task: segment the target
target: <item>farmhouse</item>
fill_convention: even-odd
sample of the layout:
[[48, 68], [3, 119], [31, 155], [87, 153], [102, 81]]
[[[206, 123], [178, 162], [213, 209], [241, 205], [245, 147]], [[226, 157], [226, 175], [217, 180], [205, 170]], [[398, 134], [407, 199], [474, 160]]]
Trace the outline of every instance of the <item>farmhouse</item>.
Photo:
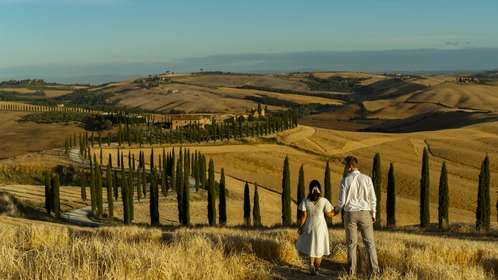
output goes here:
[[252, 108], [251, 111], [251, 115], [252, 113], [253, 117], [257, 117], [256, 118], [260, 116], [263, 116], [261, 117], [265, 116], [265, 110], [263, 109], [261, 109], [261, 114], [259, 114], [258, 109]]
[[180, 115], [176, 115], [171, 118], [171, 129], [177, 129], [185, 127], [191, 124], [194, 125], [200, 125], [201, 128], [205, 128], [206, 125], [210, 125], [212, 123], [213, 115], [209, 114], [178, 114]]

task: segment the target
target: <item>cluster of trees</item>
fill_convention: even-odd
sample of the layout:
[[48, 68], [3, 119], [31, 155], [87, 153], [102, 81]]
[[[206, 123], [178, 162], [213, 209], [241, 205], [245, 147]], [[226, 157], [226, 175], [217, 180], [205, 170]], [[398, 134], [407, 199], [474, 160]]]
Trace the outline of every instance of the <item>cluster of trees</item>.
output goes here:
[[331, 76], [325, 79], [316, 76], [312, 74], [307, 75], [307, 80], [302, 80], [302, 82], [306, 84], [311, 90], [318, 91], [328, 91], [349, 92], [353, 92], [356, 88], [361, 87], [361, 81], [369, 79], [371, 78], [346, 78], [338, 76]]
[[[124, 224], [131, 224], [134, 218], [134, 203], [135, 197], [138, 201], [149, 196], [149, 207], [152, 226], [159, 224], [159, 195], [166, 196], [173, 190], [177, 194], [179, 221], [182, 225], [190, 225], [189, 205], [190, 189], [189, 178], [194, 177], [196, 191], [200, 188], [209, 189], [208, 179], [206, 177], [206, 157], [199, 152], [191, 154], [189, 149], [180, 149], [178, 160], [176, 159], [174, 147], [171, 152], [166, 153], [163, 147], [163, 153], [156, 159], [152, 150], [149, 162], [146, 161], [144, 152], [140, 151], [137, 159], [129, 152], [127, 156], [128, 161], [125, 160], [126, 156], [121, 150], [117, 149], [117, 167], [113, 167], [112, 158], [110, 153], [106, 169], [102, 169], [102, 152], [98, 161], [96, 153], [90, 158], [89, 172], [81, 171], [80, 177], [81, 195], [82, 200], [87, 201], [87, 186], [89, 187], [92, 212], [95, 217], [103, 218], [104, 211], [103, 188], [106, 188], [108, 209], [107, 218], [114, 219], [114, 201], [118, 201], [120, 193], [123, 204]], [[212, 178], [214, 178], [214, 169], [212, 171]], [[154, 165], [157, 160], [159, 166]], [[46, 200], [50, 199], [46, 195]]]
[[108, 104], [107, 100], [115, 94], [112, 93], [104, 92], [88, 91], [88, 89], [77, 89], [71, 93], [61, 96], [55, 98], [53, 100], [70, 102], [71, 104], [80, 106], [81, 107], [89, 106], [104, 105]]
[[[128, 153], [128, 161], [127, 166], [123, 152], [117, 151], [118, 158], [117, 169], [112, 166], [112, 157], [110, 153], [106, 170], [102, 169], [102, 153], [99, 161], [95, 153], [90, 161], [89, 173], [82, 170], [80, 175], [81, 195], [82, 200], [87, 201], [87, 186], [89, 186], [92, 212], [95, 217], [103, 218], [104, 211], [103, 188], [107, 188], [107, 218], [114, 219], [114, 201], [118, 201], [120, 192], [123, 205], [123, 222], [130, 225], [134, 218], [134, 199], [141, 200], [149, 195], [149, 205], [151, 225], [159, 225], [159, 195], [166, 196], [172, 191], [177, 194], [178, 220], [181, 225], [190, 226], [190, 204], [189, 200], [191, 191], [190, 178], [194, 178], [194, 187], [196, 192], [202, 188], [208, 192], [208, 213], [207, 217], [209, 225], [225, 225], [227, 221], [227, 199], [229, 192], [226, 187], [224, 171], [222, 167], [220, 182], [215, 181], [214, 161], [210, 158], [208, 171], [206, 168], [206, 157], [199, 152], [190, 153], [190, 149], [180, 149], [178, 158], [176, 158], [175, 149], [166, 153], [163, 147], [163, 153], [158, 158], [159, 166], [155, 166], [156, 160], [152, 149], [149, 162], [145, 161], [144, 153], [140, 150], [137, 166], [134, 154]], [[255, 226], [261, 225], [261, 220], [259, 206], [259, 197], [256, 183], [254, 193], [253, 222]], [[248, 185], [246, 181], [246, 191], [244, 199], [244, 217], [247, 226], [251, 224], [250, 214], [247, 212], [250, 207]], [[51, 192], [47, 190], [46, 197], [47, 204], [52, 205], [54, 199]]]
[[44, 112], [40, 112], [35, 114], [28, 115], [20, 119], [21, 122], [27, 122], [29, 121], [39, 123], [55, 123], [76, 122], [80, 122], [84, 123], [87, 122], [88, 118], [92, 118], [93, 114], [86, 112], [64, 111], [48, 111]]
[[[42, 79], [25, 79], [21, 80], [12, 80], [4, 81], [0, 82], [0, 87], [13, 88], [20, 88], [37, 89], [41, 88], [48, 89], [55, 89], [59, 90], [62, 88], [58, 87], [54, 87], [58, 84], [54, 83], [48, 83], [46, 82]], [[55, 86], [51, 88], [47, 86]]]

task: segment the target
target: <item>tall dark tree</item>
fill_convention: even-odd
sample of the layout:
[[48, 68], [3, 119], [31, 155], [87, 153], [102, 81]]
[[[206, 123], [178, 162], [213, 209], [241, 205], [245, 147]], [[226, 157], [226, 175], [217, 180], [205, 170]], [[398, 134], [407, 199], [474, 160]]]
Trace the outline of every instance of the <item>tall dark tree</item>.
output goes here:
[[52, 186], [51, 179], [51, 175], [49, 171], [45, 171], [45, 181], [44, 179], [45, 187], [45, 208], [49, 216], [52, 211], [52, 204], [53, 206], [52, 199], [52, 192], [51, 190]]
[[393, 163], [390, 163], [390, 168], [388, 173], [387, 190], [386, 212], [387, 220], [387, 226], [390, 227], [395, 227], [396, 225], [395, 211], [396, 201], [395, 182], [395, 178], [394, 167]]
[[86, 201], [87, 198], [86, 193], [86, 174], [84, 170], [85, 169], [81, 169], [80, 174], [80, 181], [81, 193], [81, 197], [83, 201]]
[[260, 208], [259, 199], [258, 186], [256, 182], [255, 184], [254, 194], [253, 203], [253, 225], [256, 226], [260, 226], [262, 225], [261, 221]]
[[290, 177], [290, 169], [288, 156], [287, 155], [284, 161], [283, 173], [282, 184], [282, 224], [285, 226], [290, 226], [292, 222], [291, 213], [291, 201], [290, 186], [291, 182]]
[[206, 178], [207, 170], [206, 159], [204, 155], [202, 155], [201, 160], [201, 169], [200, 176], [201, 186], [205, 189], [207, 190], [208, 189], [207, 182], [207, 176]]
[[478, 196], [477, 200], [476, 223], [476, 230], [480, 232], [489, 232], [490, 228], [490, 203], [490, 175], [489, 158], [487, 154], [481, 166], [481, 170], [479, 176]]
[[438, 213], [438, 219], [439, 229], [443, 230], [448, 228], [449, 224], [449, 195], [448, 178], [447, 173], [446, 164], [447, 163], [443, 162], [441, 172], [439, 183], [439, 190]]
[[60, 185], [59, 176], [57, 173], [52, 176], [51, 188], [52, 198], [52, 210], [56, 218], [60, 218], [60, 212], [61, 214], [60, 205]]
[[216, 225], [216, 192], [214, 168], [214, 162], [212, 158], [211, 158], [209, 162], [208, 177], [208, 217], [209, 225], [213, 226]]
[[184, 183], [183, 168], [183, 164], [180, 157], [177, 162], [176, 177], [177, 178], [176, 183], [177, 200], [178, 206], [178, 216], [180, 224], [183, 224], [183, 206], [184, 198], [183, 200], [184, 188]]
[[[324, 197], [330, 202], [332, 202], [332, 192], [330, 172], [330, 165], [328, 160], [327, 159], [324, 177]], [[332, 225], [332, 217], [328, 217], [325, 215], [326, 222], [330, 225], [331, 223]], [[300, 203], [300, 201], [297, 202]]]
[[90, 186], [91, 206], [92, 212], [94, 215], [97, 208], [96, 188], [95, 179], [95, 173], [94, 166], [92, 163], [92, 157], [90, 155]]
[[103, 211], [103, 204], [102, 189], [103, 191], [102, 182], [102, 174], [100, 165], [95, 159], [95, 188], [97, 207], [97, 215], [98, 217], [102, 217]]
[[244, 202], [243, 206], [244, 212], [244, 221], [245, 225], [249, 225], [251, 224], [251, 220], [250, 215], [251, 215], [250, 196], [250, 192], [248, 182], [246, 182], [244, 190]]
[[[301, 202], [306, 196], [305, 178], [304, 173], [304, 165], [301, 165], [299, 173], [298, 187], [297, 190], [297, 200], [298, 206]], [[297, 224], [300, 225], [303, 214], [302, 210], [297, 209]]]
[[372, 174], [372, 180], [376, 197], [377, 198], [376, 211], [376, 221], [374, 225], [374, 227], [379, 228], [381, 227], [381, 205], [382, 199], [381, 201], [382, 180], [381, 165], [380, 154], [376, 153], [374, 157], [373, 163]]
[[430, 191], [429, 168], [429, 161], [428, 152], [426, 148], [424, 148], [423, 155], [423, 159], [421, 176], [420, 185], [420, 228], [429, 228], [430, 224]]
[[108, 218], [112, 220], [113, 218], [114, 212], [113, 193], [113, 179], [112, 168], [110, 162], [109, 164], [108, 162], [106, 171], [107, 187], [107, 193], [108, 213]]
[[227, 206], [226, 201], [226, 188], [225, 181], [224, 168], [222, 168], [221, 171], [220, 184], [219, 205], [219, 224], [221, 225], [225, 225], [227, 221], [227, 217], [226, 206]]
[[189, 155], [188, 157], [189, 152], [185, 154], [184, 173], [184, 180], [183, 195], [182, 212], [183, 216], [182, 220], [182, 224], [186, 226], [190, 225], [190, 206], [189, 202], [190, 196], [190, 186], [189, 182], [190, 174], [189, 169], [190, 171], [189, 162]]
[[158, 197], [159, 194], [158, 189], [158, 179], [157, 170], [158, 169], [154, 168], [151, 171], [151, 177], [150, 192], [149, 209], [150, 211], [151, 225], [158, 225], [159, 223], [159, 215], [158, 204], [159, 206]]
[[128, 225], [132, 222], [129, 204], [128, 193], [129, 192], [128, 181], [126, 174], [123, 167], [122, 166], [121, 181], [121, 187], [122, 197], [123, 209], [124, 223]]

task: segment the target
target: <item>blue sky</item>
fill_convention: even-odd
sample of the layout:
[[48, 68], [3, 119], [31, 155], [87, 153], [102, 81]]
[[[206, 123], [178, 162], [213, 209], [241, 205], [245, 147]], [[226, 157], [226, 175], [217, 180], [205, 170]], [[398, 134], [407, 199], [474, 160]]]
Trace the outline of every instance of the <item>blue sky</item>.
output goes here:
[[[234, 0], [161, 0], [136, 1], [132, 0], [0, 0], [0, 69], [48, 65], [65, 67], [83, 65], [124, 64], [130, 66], [134, 64], [165, 63], [174, 66], [198, 58], [262, 54], [266, 55], [311, 52], [371, 52], [391, 50], [408, 50], [431, 49], [452, 50], [490, 48], [498, 48], [498, 15], [498, 0], [468, 1], [423, 0], [411, 1], [352, 0], [348, 1], [318, 0], [254, 0], [250, 1]], [[257, 64], [261, 57], [252, 62], [244, 61], [244, 65]], [[229, 70], [230, 66], [220, 63], [217, 67]], [[229, 65], [234, 66], [237, 62], [232, 60]], [[192, 65], [192, 69], [204, 66]]]

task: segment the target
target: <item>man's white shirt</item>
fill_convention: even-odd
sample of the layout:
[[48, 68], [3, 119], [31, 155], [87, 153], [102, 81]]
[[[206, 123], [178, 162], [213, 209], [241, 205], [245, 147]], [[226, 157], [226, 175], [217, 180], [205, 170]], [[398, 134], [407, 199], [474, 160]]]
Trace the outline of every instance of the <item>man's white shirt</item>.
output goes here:
[[376, 211], [376, 197], [372, 179], [368, 176], [361, 173], [357, 170], [355, 170], [350, 172], [348, 176], [344, 177], [341, 181], [339, 199], [338, 197], [337, 213], [342, 207], [346, 211], [351, 212], [366, 211], [370, 211], [372, 217], [375, 217]]

